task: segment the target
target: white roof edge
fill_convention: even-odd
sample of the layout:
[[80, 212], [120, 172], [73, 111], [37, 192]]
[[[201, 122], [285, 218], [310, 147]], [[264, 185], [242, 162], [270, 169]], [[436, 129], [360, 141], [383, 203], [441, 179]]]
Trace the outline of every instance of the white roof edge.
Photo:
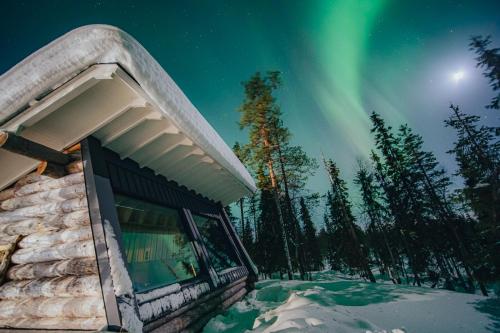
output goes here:
[[49, 89], [59, 85], [92, 65], [107, 63], [118, 63], [135, 79], [163, 113], [190, 137], [196, 144], [240, 181], [251, 192], [255, 192], [256, 188], [254, 181], [244, 166], [213, 128], [204, 118], [160, 65], [135, 39], [125, 32], [115, 27], [106, 25], [89, 25], [72, 30], [29, 56], [0, 76], [0, 125], [18, 112], [23, 107]]

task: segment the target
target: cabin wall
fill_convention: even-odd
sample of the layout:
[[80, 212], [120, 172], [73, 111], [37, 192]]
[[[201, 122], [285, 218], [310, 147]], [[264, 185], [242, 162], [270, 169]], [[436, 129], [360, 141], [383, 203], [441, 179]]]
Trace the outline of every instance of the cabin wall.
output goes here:
[[68, 174], [60, 178], [53, 178], [35, 173], [27, 175], [12, 186], [0, 193], [0, 257], [3, 249], [4, 258], [11, 255], [10, 264], [0, 275], [3, 279], [0, 283], [0, 327], [21, 328], [95, 330], [106, 326], [106, 319], [89, 215], [81, 158], [65, 167]]

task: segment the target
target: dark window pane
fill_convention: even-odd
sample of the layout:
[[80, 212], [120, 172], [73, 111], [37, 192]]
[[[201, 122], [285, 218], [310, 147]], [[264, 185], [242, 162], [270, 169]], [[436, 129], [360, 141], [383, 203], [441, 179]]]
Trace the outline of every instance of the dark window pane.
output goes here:
[[202, 238], [212, 263], [216, 271], [221, 271], [229, 268], [238, 266], [238, 260], [222, 226], [219, 220], [208, 217], [193, 214], [193, 218]]
[[120, 195], [116, 195], [116, 205], [122, 233], [124, 248], [135, 290], [141, 291], [189, 279], [198, 275], [200, 271], [193, 246], [183, 229], [180, 215], [177, 210], [168, 208]]

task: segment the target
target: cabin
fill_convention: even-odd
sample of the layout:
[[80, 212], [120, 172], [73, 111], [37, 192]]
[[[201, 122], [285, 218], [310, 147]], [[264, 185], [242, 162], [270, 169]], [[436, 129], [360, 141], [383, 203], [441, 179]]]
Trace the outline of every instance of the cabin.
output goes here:
[[73, 30], [29, 56], [0, 77], [0, 331], [29, 330], [50, 330], [156, 332], [199, 331], [212, 316], [239, 300], [252, 288], [258, 273], [235, 231], [224, 209], [229, 204], [255, 192], [255, 183], [243, 165], [163, 69], [137, 41], [116, 27], [92, 25]]

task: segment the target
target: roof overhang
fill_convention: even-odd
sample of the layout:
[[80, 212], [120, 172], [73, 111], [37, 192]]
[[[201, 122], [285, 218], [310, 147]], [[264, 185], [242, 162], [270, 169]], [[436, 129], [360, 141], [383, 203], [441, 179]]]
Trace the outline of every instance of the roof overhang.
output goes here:
[[[11, 109], [8, 115], [0, 114], [0, 128], [57, 150], [62, 150], [91, 135], [99, 139], [103, 145], [119, 154], [121, 158], [129, 158], [163, 176], [208, 198], [225, 205], [255, 191], [255, 185], [251, 177], [227, 146], [175, 85], [167, 75], [169, 81], [155, 83], [176, 90], [169, 94], [158, 91], [165, 88], [144, 89], [141, 83], [142, 76], [134, 77], [129, 73], [132, 68], [123, 69], [121, 62], [104, 64], [91, 64], [55, 88], [38, 84], [39, 97], [31, 100], [22, 111]], [[0, 190], [36, 168], [36, 160], [0, 149]], [[0, 78], [0, 87], [10, 80], [16, 67], [28, 66], [29, 58]], [[0, 105], [13, 96], [0, 96]], [[72, 32], [60, 39], [67, 38]], [[47, 48], [54, 47], [51, 43]]]

